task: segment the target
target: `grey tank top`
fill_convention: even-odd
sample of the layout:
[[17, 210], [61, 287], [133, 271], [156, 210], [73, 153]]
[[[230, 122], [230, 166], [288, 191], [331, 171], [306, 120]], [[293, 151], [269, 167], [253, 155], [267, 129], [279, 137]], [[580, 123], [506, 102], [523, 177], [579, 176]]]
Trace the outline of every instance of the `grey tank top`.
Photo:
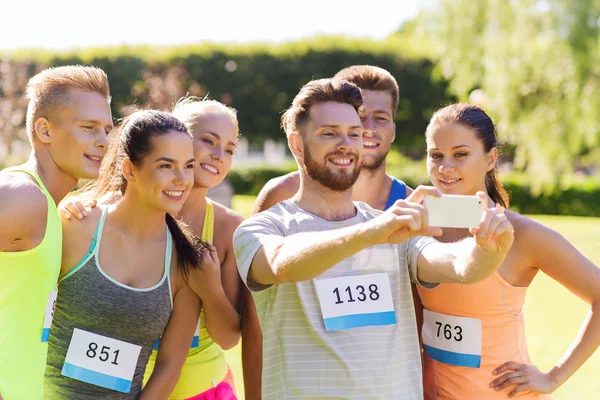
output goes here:
[[[105, 208], [102, 214], [92, 240], [89, 252], [72, 271], [59, 281], [58, 293], [50, 335], [44, 385], [43, 400], [130, 399], [137, 399], [141, 393], [144, 371], [154, 343], [162, 334], [169, 320], [172, 309], [172, 298], [170, 276], [172, 245], [171, 235], [167, 228], [167, 242], [164, 261], [164, 272], [160, 281], [151, 288], [136, 289], [115, 281], [104, 272], [98, 262], [98, 256], [107, 209]], [[62, 373], [72, 367], [72, 363], [64, 363], [75, 328], [95, 334], [129, 343], [141, 347], [130, 389], [127, 393], [95, 385], [66, 376]], [[101, 354], [101, 348], [90, 350], [88, 354], [97, 357], [110, 355], [109, 362], [114, 361], [115, 353]], [[77, 369], [84, 380], [92, 376], [95, 381], [107, 378]]]

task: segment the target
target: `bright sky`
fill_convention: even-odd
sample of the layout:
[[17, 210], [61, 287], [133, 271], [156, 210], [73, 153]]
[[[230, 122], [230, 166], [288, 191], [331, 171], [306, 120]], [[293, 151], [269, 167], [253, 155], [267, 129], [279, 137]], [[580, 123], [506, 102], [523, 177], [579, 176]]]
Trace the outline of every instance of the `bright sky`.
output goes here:
[[397, 29], [402, 22], [415, 16], [424, 0], [197, 0], [146, 0], [0, 0], [0, 49], [15, 49], [29, 47], [63, 49], [75, 47], [105, 46], [123, 44], [179, 44], [203, 41], [224, 42], [252, 42], [259, 41], [280, 42], [323, 34], [339, 34], [377, 39], [382, 39]]

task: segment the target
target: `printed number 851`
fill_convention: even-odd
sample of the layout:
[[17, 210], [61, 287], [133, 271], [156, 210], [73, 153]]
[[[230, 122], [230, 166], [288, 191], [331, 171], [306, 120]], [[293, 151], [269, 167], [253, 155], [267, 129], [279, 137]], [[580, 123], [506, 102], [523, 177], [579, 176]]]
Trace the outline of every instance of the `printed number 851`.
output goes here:
[[[89, 358], [95, 358], [97, 355], [98, 344], [94, 342], [91, 342], [87, 351], [85, 355]], [[107, 346], [103, 346], [98, 357], [100, 361], [104, 362], [108, 361], [110, 356], [108, 352], [111, 348]], [[116, 350], [112, 353], [114, 354], [114, 358], [111, 364], [118, 365], [118, 360], [119, 350]]]

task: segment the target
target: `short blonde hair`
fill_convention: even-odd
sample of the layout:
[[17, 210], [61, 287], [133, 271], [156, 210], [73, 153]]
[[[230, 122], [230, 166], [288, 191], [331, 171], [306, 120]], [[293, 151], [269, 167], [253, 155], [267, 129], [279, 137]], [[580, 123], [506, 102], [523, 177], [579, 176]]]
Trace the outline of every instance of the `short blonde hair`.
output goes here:
[[99, 93], [110, 102], [110, 93], [107, 75], [102, 69], [88, 66], [74, 65], [49, 68], [32, 77], [27, 84], [26, 97], [29, 101], [26, 119], [26, 128], [31, 141], [35, 135], [34, 128], [35, 121], [42, 116], [48, 119], [54, 118], [57, 112], [70, 105], [70, 92], [74, 90]]
[[239, 126], [237, 116], [237, 110], [233, 108], [215, 100], [203, 99], [197, 97], [189, 96], [180, 99], [176, 104], [172, 112], [173, 115], [186, 125], [187, 128], [191, 130], [192, 127], [201, 116], [210, 115], [224, 115], [229, 118], [234, 125], [239, 129]]

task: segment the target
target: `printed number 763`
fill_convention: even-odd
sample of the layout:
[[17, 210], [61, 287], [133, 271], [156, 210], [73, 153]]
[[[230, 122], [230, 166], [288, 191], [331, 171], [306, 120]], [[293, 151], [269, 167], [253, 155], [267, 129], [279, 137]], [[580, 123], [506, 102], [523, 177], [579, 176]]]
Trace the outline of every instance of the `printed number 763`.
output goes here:
[[[453, 339], [460, 342], [463, 338], [462, 333], [462, 327], [458, 326], [458, 325], [453, 327], [448, 324], [443, 324], [436, 320], [436, 325], [438, 326], [437, 333], [437, 337], [440, 337], [440, 333], [444, 332], [443, 333], [444, 338], [448, 340]], [[453, 335], [452, 328], [455, 332], [454, 338]]]

